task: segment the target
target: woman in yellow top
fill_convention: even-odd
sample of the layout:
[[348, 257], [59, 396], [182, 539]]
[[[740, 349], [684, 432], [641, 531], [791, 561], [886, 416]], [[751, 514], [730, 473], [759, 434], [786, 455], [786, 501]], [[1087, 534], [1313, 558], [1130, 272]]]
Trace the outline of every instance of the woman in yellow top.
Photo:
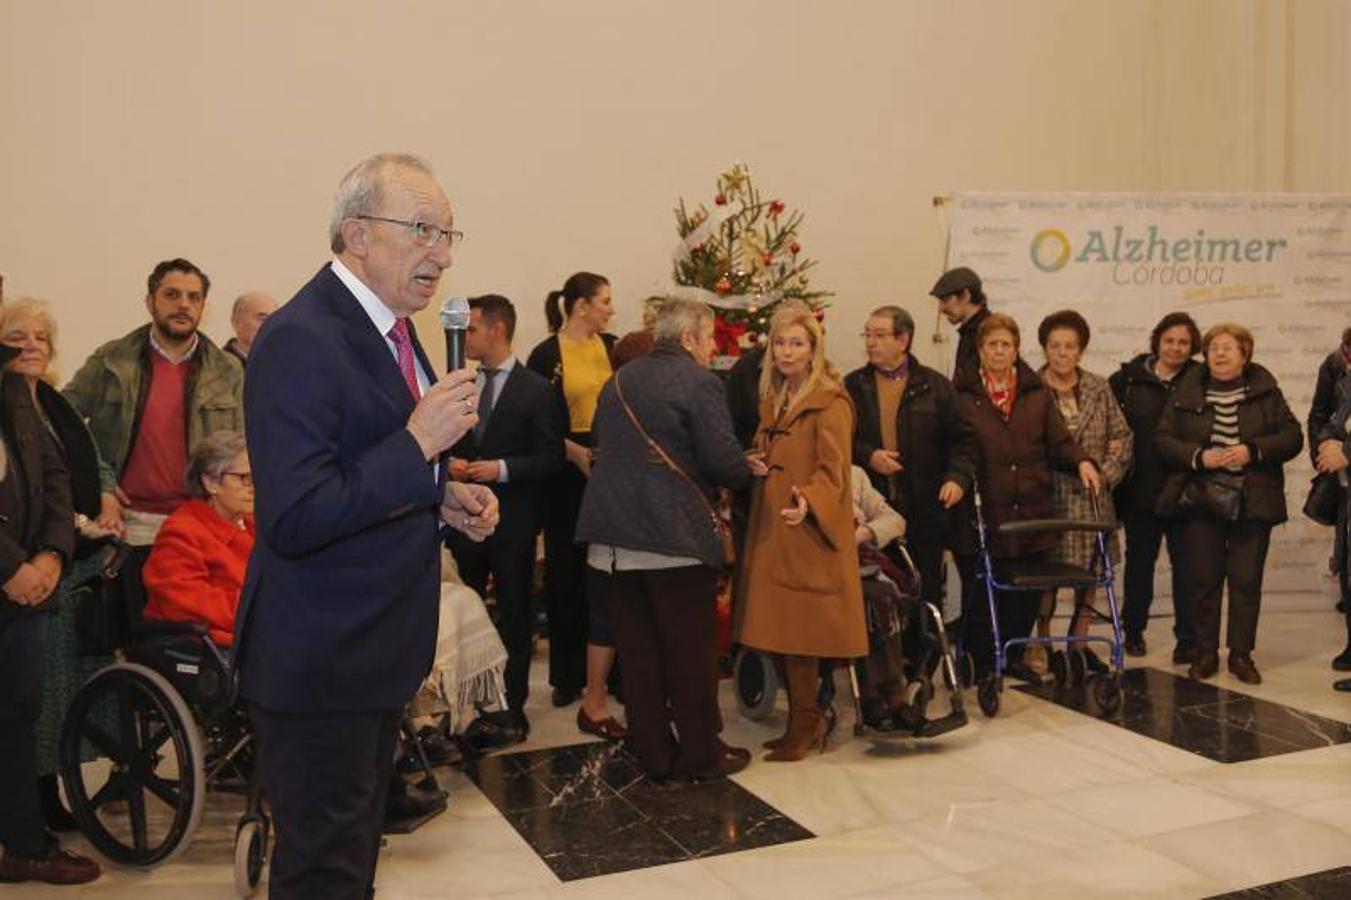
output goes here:
[[546, 489], [547, 505], [544, 515], [545, 561], [545, 588], [550, 654], [549, 666], [553, 705], [564, 706], [583, 696], [577, 719], [580, 730], [615, 741], [624, 736], [624, 727], [609, 714], [606, 684], [616, 656], [607, 611], [594, 604], [588, 611], [586, 547], [574, 541], [578, 513], [591, 465], [592, 443], [591, 428], [600, 389], [613, 373], [611, 351], [616, 339], [605, 330], [613, 314], [611, 287], [606, 277], [579, 271], [546, 297], [545, 312], [552, 335], [533, 349], [526, 364], [551, 382], [569, 423], [565, 446], [567, 463]]
[[803, 306], [780, 308], [771, 321], [768, 352], [760, 382], [760, 425], [751, 454], [753, 473], [762, 476], [753, 489], [746, 547], [739, 575], [736, 634], [742, 645], [782, 657], [789, 696], [789, 720], [784, 736], [768, 743], [770, 761], [796, 761], [813, 748], [824, 748], [828, 727], [817, 701], [819, 659], [866, 656], [868, 648], [851, 485], [851, 449], [855, 415], [853, 405], [835, 369], [826, 359], [823, 332], [812, 311]]

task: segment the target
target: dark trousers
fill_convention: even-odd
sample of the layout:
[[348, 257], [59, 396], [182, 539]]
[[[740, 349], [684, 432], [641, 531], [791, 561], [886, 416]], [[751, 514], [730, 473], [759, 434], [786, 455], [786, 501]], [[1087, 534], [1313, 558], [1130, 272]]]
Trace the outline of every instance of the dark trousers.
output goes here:
[[250, 704], [249, 715], [258, 735], [260, 776], [277, 831], [269, 881], [269, 897], [278, 900], [289, 898], [366, 898], [373, 891], [386, 796], [392, 771], [401, 711], [318, 714], [278, 713]]
[[921, 599], [936, 606], [940, 611], [944, 609], [943, 555], [948, 543], [944, 536], [908, 535], [906, 539], [907, 547], [920, 577], [921, 585]]
[[[609, 602], [620, 663], [623, 667], [628, 743], [645, 772], [662, 778], [674, 770], [701, 771], [714, 765], [719, 755], [717, 736], [723, 728], [717, 697], [716, 597], [718, 576], [714, 570], [703, 565], [660, 570], [621, 571], [610, 575], [591, 569], [591, 587]], [[679, 737], [677, 745], [670, 732], [673, 721]]]
[[1186, 594], [1191, 601], [1197, 652], [1213, 652], [1218, 650], [1222, 595], [1227, 582], [1229, 601], [1227, 645], [1231, 653], [1249, 654], [1254, 647], [1260, 607], [1265, 561], [1268, 551], [1271, 528], [1269, 524], [1249, 521], [1225, 522], [1203, 517], [1184, 520], [1182, 527], [1183, 552], [1187, 561]]
[[[994, 645], [989, 603], [983, 567], [977, 557], [962, 556], [957, 563], [963, 582], [963, 613], [962, 630], [966, 649], [972, 654], [978, 673], [993, 665]], [[994, 595], [999, 624], [1001, 641], [1030, 636], [1039, 614], [1042, 591], [996, 591]], [[1018, 661], [1022, 655], [1022, 645], [1010, 649], [1009, 661]], [[1023, 561], [1044, 561], [1049, 554], [1043, 552], [1026, 557]], [[1001, 564], [1007, 560], [993, 559], [996, 578], [1001, 576]]]
[[1171, 564], [1172, 599], [1174, 614], [1173, 632], [1178, 643], [1194, 644], [1194, 626], [1192, 621], [1191, 606], [1186, 597], [1186, 583], [1180, 522], [1160, 517], [1147, 512], [1132, 512], [1125, 517], [1124, 526], [1126, 540], [1124, 578], [1123, 628], [1127, 634], [1142, 634], [1146, 629], [1154, 596], [1154, 575], [1161, 545], [1166, 541]]
[[[41, 707], [44, 654], [43, 641], [48, 613], [16, 613], [12, 606], [0, 612], [9, 618], [0, 627], [0, 840], [8, 853], [18, 856], [35, 857], [42, 855], [49, 845], [37, 789], [35, 727]], [[0, 599], [0, 604], [9, 605], [9, 601]]]
[[586, 650], [588, 627], [586, 547], [574, 541], [578, 514], [586, 479], [574, 465], [566, 464], [561, 472], [552, 479], [546, 493], [546, 518], [544, 528], [545, 573], [544, 580], [549, 642], [549, 682], [556, 688], [574, 692], [580, 691], [586, 683]]
[[531, 596], [536, 544], [533, 534], [527, 538], [508, 538], [491, 537], [480, 544], [454, 532], [449, 546], [456, 560], [463, 582], [482, 596], [486, 595], [490, 574], [494, 580], [496, 611], [496, 626], [508, 654], [505, 676], [507, 705], [511, 710], [522, 711], [528, 697], [533, 623]]

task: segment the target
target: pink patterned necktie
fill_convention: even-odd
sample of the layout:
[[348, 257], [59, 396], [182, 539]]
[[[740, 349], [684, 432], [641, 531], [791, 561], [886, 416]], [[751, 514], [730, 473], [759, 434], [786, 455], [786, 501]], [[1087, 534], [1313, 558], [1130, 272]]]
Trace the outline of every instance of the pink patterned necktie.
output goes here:
[[414, 355], [406, 318], [398, 318], [388, 333], [388, 338], [394, 342], [397, 354], [397, 363], [401, 373], [415, 401], [420, 399], [422, 395], [415, 368]]

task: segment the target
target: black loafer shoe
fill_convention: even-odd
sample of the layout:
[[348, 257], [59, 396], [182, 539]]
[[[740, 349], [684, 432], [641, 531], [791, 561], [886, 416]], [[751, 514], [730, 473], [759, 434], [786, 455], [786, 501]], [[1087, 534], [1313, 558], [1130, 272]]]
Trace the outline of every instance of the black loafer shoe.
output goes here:
[[1347, 648], [1340, 654], [1332, 660], [1332, 670], [1341, 672], [1351, 671], [1351, 643]]
[[552, 705], [556, 708], [568, 706], [577, 701], [580, 696], [580, 690], [575, 690], [556, 687], [552, 689], [551, 698]]
[[1124, 650], [1127, 656], [1138, 658], [1147, 655], [1147, 644], [1142, 634], [1129, 634], [1125, 637], [1124, 646]]
[[1172, 656], [1173, 665], [1189, 665], [1194, 661], [1195, 653], [1194, 646], [1188, 643], [1180, 642], [1175, 646]]

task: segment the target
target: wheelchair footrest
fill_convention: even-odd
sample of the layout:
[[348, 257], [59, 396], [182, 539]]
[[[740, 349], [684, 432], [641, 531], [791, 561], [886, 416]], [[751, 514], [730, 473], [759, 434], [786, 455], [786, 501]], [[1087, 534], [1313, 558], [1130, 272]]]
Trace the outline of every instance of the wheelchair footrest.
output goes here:
[[948, 715], [926, 722], [919, 731], [918, 736], [928, 738], [936, 737], [958, 729], [968, 724], [968, 718], [965, 712], [953, 712]]
[[438, 804], [432, 808], [420, 814], [402, 818], [386, 819], [382, 827], [382, 834], [410, 834], [447, 810], [447, 799], [443, 796]]

